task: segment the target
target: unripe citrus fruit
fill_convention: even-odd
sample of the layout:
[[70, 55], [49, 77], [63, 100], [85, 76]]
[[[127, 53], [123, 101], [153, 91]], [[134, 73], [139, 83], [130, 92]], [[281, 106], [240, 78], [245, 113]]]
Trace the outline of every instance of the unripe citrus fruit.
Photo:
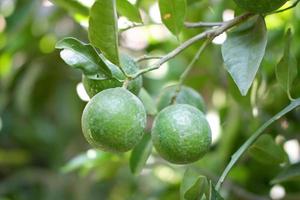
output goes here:
[[172, 163], [179, 164], [185, 164], [197, 161], [209, 150], [211, 143], [211, 131], [208, 123], [203, 113], [199, 110], [192, 106], [185, 104], [177, 104], [168, 107], [162, 110], [157, 116], [154, 121], [152, 129], [152, 139], [154, 146], [157, 151], [163, 158]]
[[288, 0], [234, 0], [238, 6], [242, 8], [251, 12], [258, 13], [264, 13], [273, 11], [281, 7]]
[[[82, 81], [86, 91], [89, 96], [92, 97], [103, 90], [111, 88], [120, 87], [122, 86], [122, 83], [114, 77], [106, 79], [91, 79], [83, 75]], [[135, 63], [129, 56], [123, 55], [121, 57], [121, 67], [122, 65], [124, 71], [128, 74], [134, 74], [134, 73], [138, 72], [138, 68]], [[137, 96], [142, 86], [142, 78], [140, 75], [139, 77], [129, 82], [128, 89], [129, 90]], [[121, 70], [116, 66], [115, 65], [109, 64], [108, 66], [110, 69], [113, 75], [120, 78], [121, 79], [125, 79], [125, 77]]]
[[120, 152], [125, 152], [131, 149], [141, 140], [146, 123], [146, 113], [142, 102], [134, 95], [126, 89], [117, 87], [119, 88], [108, 89], [99, 93], [92, 98], [86, 106], [83, 112], [82, 119], [82, 129], [85, 137], [90, 144], [95, 147], [105, 151]]
[[[203, 112], [205, 112], [206, 108], [205, 103], [201, 95], [195, 90], [189, 87], [183, 86], [182, 86], [179, 93], [178, 94], [175, 103], [178, 104], [188, 104], [197, 108]], [[174, 86], [169, 86], [163, 89], [158, 99], [158, 103], [157, 104], [158, 110], [161, 110], [166, 107], [169, 106], [175, 93], [176, 93], [177, 85], [172, 85]]]

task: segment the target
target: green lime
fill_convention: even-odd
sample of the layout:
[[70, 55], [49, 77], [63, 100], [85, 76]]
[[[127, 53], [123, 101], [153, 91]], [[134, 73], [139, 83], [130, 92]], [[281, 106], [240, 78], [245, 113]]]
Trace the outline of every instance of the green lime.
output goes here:
[[[188, 104], [197, 108], [203, 112], [206, 112], [206, 108], [205, 103], [201, 95], [195, 90], [189, 87], [183, 86], [182, 86], [179, 93], [178, 94], [175, 103], [178, 104]], [[158, 99], [158, 103], [157, 104], [158, 110], [161, 110], [171, 104], [172, 99], [176, 93], [177, 85], [172, 85], [174, 86], [169, 86], [163, 89]]]
[[286, 0], [234, 0], [238, 6], [248, 11], [256, 13], [265, 13], [273, 11], [279, 8], [288, 1]]
[[[116, 66], [112, 64], [107, 64], [110, 69], [114, 77], [107, 79], [96, 79], [98, 78], [92, 79], [87, 77], [83, 75], [82, 81], [87, 93], [90, 97], [92, 97], [103, 90], [111, 88], [120, 87], [122, 86], [122, 82], [119, 81], [120, 79], [124, 81], [125, 77], [121, 70]], [[139, 69], [133, 60], [128, 56], [123, 54], [121, 57], [121, 67], [122, 65], [124, 71], [128, 74], [132, 74], [137, 73]], [[128, 89], [129, 90], [137, 96], [142, 86], [142, 78], [140, 75], [139, 77], [129, 82]]]
[[211, 132], [210, 127], [203, 113], [199, 110], [192, 106], [185, 104], [177, 104], [168, 107], [162, 110], [157, 116], [154, 121], [152, 129], [152, 140], [155, 148], [160, 155], [165, 159], [172, 163], [177, 164], [185, 164], [194, 162], [198, 160], [205, 155], [205, 153], [209, 150], [211, 143]]
[[86, 106], [83, 112], [82, 119], [82, 128], [84, 136], [91, 145], [104, 151], [119, 152], [125, 152], [133, 148], [141, 140], [146, 124], [146, 112], [142, 103], [138, 98], [126, 89], [118, 87], [104, 90], [93, 97]]

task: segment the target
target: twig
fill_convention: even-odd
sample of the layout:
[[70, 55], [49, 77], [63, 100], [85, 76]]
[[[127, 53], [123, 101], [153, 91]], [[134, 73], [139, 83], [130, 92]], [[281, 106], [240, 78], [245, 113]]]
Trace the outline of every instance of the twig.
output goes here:
[[213, 28], [199, 34], [186, 41], [163, 57], [157, 62], [154, 65], [144, 69], [140, 70], [140, 71], [131, 77], [134, 79], [139, 76], [150, 71], [157, 69], [163, 64], [173, 58], [187, 48], [198, 41], [205, 38], [209, 38], [212, 39], [219, 35], [238, 24], [239, 24], [254, 15], [253, 13], [247, 13], [226, 22], [221, 26], [217, 28]]
[[300, 98], [298, 98], [290, 103], [290, 104], [274, 116], [269, 120], [262, 125], [246, 142], [233, 154], [229, 163], [223, 172], [216, 185], [216, 190], [219, 190], [221, 186], [228, 174], [231, 170], [232, 168], [237, 162], [241, 157], [254, 142], [263, 134], [265, 129], [269, 127], [272, 123], [279, 119], [283, 116], [299, 106], [300, 106]]
[[173, 104], [175, 102], [178, 95], [180, 91], [184, 81], [191, 70], [195, 63], [199, 58], [201, 54], [202, 54], [204, 50], [208, 45], [210, 42], [210, 40], [206, 40], [201, 46], [197, 52], [196, 53], [194, 57], [185, 70], [181, 75], [179, 79], [179, 83], [178, 84], [175, 92], [172, 98], [171, 99], [171, 104]]
[[161, 56], [154, 56], [144, 55], [140, 57], [135, 60], [135, 62], [139, 62], [147, 60], [156, 59], [160, 59], [163, 57]]
[[119, 30], [119, 32], [124, 32], [128, 30], [133, 28], [145, 26], [145, 24], [140, 23], [142, 24], [133, 24], [135, 23], [131, 24], [127, 27]]
[[225, 23], [227, 22], [185, 22], [184, 24], [186, 28], [192, 28], [207, 27], [212, 27], [221, 26]]

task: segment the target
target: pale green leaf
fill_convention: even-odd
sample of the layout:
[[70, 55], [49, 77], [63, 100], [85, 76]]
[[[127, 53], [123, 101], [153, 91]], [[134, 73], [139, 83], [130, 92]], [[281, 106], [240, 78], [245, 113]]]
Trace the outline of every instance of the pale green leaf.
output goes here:
[[104, 56], [115, 65], [119, 66], [118, 39], [117, 17], [116, 10], [116, 5], [115, 0], [96, 0], [90, 11], [89, 26], [88, 30], [90, 42], [96, 47], [100, 49]]
[[264, 56], [267, 43], [267, 31], [265, 22], [263, 17], [259, 16], [260, 17], [254, 18], [254, 21], [250, 20], [246, 25], [244, 24], [240, 27], [236, 28], [234, 31], [229, 33], [226, 42], [222, 46], [222, 53], [225, 64], [225, 69], [229, 72], [240, 91], [243, 96], [245, 96], [250, 88]]
[[138, 8], [126, 0], [116, 0], [117, 6], [117, 10], [119, 14], [128, 18], [128, 20], [135, 22], [142, 23], [142, 19]]
[[205, 192], [208, 186], [207, 178], [204, 176], [200, 175], [195, 171], [189, 168], [188, 168], [185, 173], [180, 187], [180, 200], [196, 200], [201, 199]]
[[215, 188], [215, 187], [210, 180], [209, 189], [209, 195], [207, 196], [210, 196], [206, 199], [211, 200], [224, 200], [224, 198], [222, 198], [222, 197]]
[[292, 34], [290, 29], [289, 29], [286, 35], [286, 40], [285, 44], [284, 55], [283, 56], [279, 62], [276, 67], [276, 77], [278, 81], [281, 86], [287, 93], [290, 98], [290, 90], [294, 81], [297, 76], [298, 71], [297, 68], [297, 61], [290, 51], [290, 48], [292, 40]]
[[160, 10], [161, 18], [164, 24], [174, 35], [178, 36], [182, 29], [184, 25], [184, 23], [186, 12], [186, 1], [184, 0], [159, 0], [159, 6]]
[[152, 148], [151, 135], [147, 133], [145, 133], [141, 141], [133, 150], [130, 157], [130, 168], [132, 173], [136, 175], [140, 173], [145, 165], [152, 151]]

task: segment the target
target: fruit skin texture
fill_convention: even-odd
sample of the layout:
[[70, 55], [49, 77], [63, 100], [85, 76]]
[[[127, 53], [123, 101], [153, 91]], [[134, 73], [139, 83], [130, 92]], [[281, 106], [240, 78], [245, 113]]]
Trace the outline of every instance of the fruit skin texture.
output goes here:
[[234, 0], [237, 5], [242, 8], [251, 12], [258, 13], [264, 13], [273, 11], [281, 7], [288, 0]]
[[[180, 91], [177, 96], [175, 103], [178, 104], [188, 104], [197, 108], [202, 112], [206, 112], [206, 108], [205, 103], [202, 96], [195, 90], [189, 87], [183, 86], [182, 86]], [[177, 87], [177, 85], [172, 85], [174, 86], [169, 86], [163, 89], [160, 96], [159, 97], [157, 105], [158, 110], [161, 110], [166, 107], [170, 105], [172, 99], [176, 91]]]
[[[92, 79], [87, 77], [83, 75], [82, 80], [82, 82], [88, 95], [92, 98], [94, 96], [98, 93], [106, 89], [118, 87], [122, 87], [122, 83], [114, 77], [106, 79]], [[123, 63], [122, 67], [126, 73], [131, 74], [138, 72], [138, 68], [134, 62], [129, 56], [123, 55], [121, 57], [121, 62]], [[128, 89], [129, 90], [137, 96], [142, 86], [142, 76], [139, 76], [139, 77], [129, 82]], [[113, 74], [117, 77], [121, 79], [125, 79], [125, 76], [117, 66], [111, 64], [107, 64]]]
[[86, 139], [91, 145], [104, 151], [117, 152], [125, 152], [133, 148], [142, 138], [145, 126], [146, 126], [146, 111], [141, 101], [137, 97], [127, 90], [123, 88], [111, 88], [103, 91], [94, 96], [85, 107], [82, 116], [82, 127], [83, 133]]
[[208, 123], [203, 113], [194, 107], [186, 104], [177, 104], [168, 107], [161, 111], [157, 116], [154, 121], [152, 129], [152, 139], [154, 146], [157, 151], [163, 158], [172, 163], [177, 164], [186, 164], [194, 162], [198, 160], [205, 155], [205, 153], [209, 150], [211, 143], [211, 131]]

